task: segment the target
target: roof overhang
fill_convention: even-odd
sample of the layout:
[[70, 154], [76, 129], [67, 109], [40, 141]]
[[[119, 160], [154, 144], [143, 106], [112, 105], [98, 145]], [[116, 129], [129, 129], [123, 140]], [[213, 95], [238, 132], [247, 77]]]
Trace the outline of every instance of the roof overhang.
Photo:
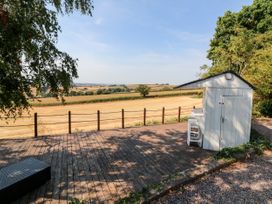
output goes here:
[[204, 78], [196, 80], [180, 85], [174, 88], [192, 89], [190, 88], [203, 88], [207, 86], [204, 84], [208, 84], [205, 82], [207, 82], [212, 79], [221, 75], [226, 75], [227, 73], [231, 74], [235, 76], [241, 80], [251, 88], [254, 90], [257, 89], [254, 86], [237, 74], [235, 72], [231, 71], [227, 71], [214, 75]]

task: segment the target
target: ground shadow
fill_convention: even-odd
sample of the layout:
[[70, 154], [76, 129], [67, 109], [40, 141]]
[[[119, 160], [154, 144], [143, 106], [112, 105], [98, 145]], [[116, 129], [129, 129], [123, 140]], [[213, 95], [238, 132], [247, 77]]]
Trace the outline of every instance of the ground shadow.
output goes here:
[[141, 128], [133, 128], [96, 132], [96, 131], [66, 135], [41, 137], [37, 139], [0, 140], [0, 167], [30, 157], [35, 157], [51, 164], [52, 170], [52, 179], [41, 187], [20, 199], [20, 203], [39, 202], [44, 202], [48, 200], [66, 200], [76, 197], [80, 199], [89, 199], [93, 201], [103, 201], [116, 200], [126, 195], [130, 192], [139, 190], [148, 185], [157, 183], [162, 179], [170, 174], [190, 168], [202, 163], [213, 153], [201, 149], [197, 147], [188, 147], [186, 144], [186, 123], [170, 125], [149, 127]]

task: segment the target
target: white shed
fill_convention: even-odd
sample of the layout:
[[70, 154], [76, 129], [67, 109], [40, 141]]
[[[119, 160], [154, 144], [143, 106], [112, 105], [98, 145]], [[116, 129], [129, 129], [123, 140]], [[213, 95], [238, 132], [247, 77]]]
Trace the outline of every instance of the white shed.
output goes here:
[[197, 110], [197, 114], [192, 113], [192, 117], [198, 115], [197, 119], [200, 127], [202, 137], [201, 141], [204, 149], [213, 150], [218, 151], [225, 147], [232, 147], [249, 142], [250, 137], [251, 123], [252, 107], [253, 91], [254, 87], [249, 83], [238, 75], [231, 71], [227, 71], [217, 75], [183, 84], [176, 88], [185, 88], [189, 89], [194, 88], [204, 88], [203, 103], [203, 109]]

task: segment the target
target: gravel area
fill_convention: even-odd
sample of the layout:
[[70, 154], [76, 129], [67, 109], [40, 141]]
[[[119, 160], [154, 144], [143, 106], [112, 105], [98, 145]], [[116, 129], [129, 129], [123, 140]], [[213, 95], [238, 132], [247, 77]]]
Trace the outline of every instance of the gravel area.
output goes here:
[[239, 162], [219, 171], [207, 176], [206, 176], [190, 185], [185, 186], [177, 191], [174, 191], [163, 197], [159, 200], [153, 203], [272, 203], [272, 167], [271, 156], [267, 157], [258, 157], [250, 161], [246, 161], [245, 163]]

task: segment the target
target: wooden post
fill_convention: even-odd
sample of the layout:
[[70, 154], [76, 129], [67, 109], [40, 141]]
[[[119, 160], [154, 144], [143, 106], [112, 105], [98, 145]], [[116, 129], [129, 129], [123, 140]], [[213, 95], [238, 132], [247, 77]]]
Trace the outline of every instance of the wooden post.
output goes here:
[[71, 111], [68, 111], [68, 132], [70, 135], [72, 131], [71, 130]]
[[181, 107], [179, 105], [178, 112], [178, 122], [181, 122]]
[[37, 113], [34, 113], [34, 137], [37, 138], [38, 136], [38, 126]]
[[164, 122], [165, 116], [165, 107], [163, 107], [162, 110], [162, 124], [164, 124], [165, 120]]
[[100, 131], [100, 111], [98, 109], [97, 114], [97, 131]]
[[144, 114], [143, 121], [145, 127], [146, 125], [146, 108], [144, 108]]
[[122, 109], [122, 128], [124, 129], [125, 128], [125, 124], [124, 119], [125, 121], [124, 116], [124, 109]]

